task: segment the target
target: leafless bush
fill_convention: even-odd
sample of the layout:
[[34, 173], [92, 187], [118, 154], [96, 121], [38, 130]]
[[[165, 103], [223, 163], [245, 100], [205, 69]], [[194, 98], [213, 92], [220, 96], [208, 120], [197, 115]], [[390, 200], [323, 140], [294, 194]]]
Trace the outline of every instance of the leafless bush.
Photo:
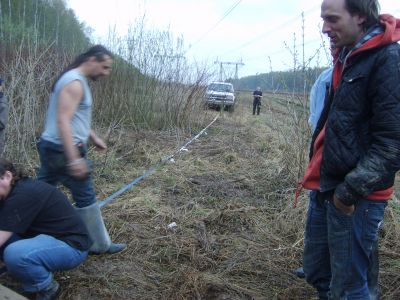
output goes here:
[[[109, 38], [107, 45], [115, 54], [113, 71], [110, 77], [92, 85], [94, 100], [94, 126], [104, 132], [111, 134], [117, 127], [138, 130], [143, 128], [154, 129], [162, 129], [177, 128], [188, 131], [201, 127], [206, 121], [208, 117], [202, 106], [202, 97], [205, 83], [209, 76], [206, 69], [200, 69], [188, 64], [183, 54], [183, 40], [178, 38], [175, 46], [172, 34], [168, 32], [147, 31], [143, 20], [130, 29], [127, 38]], [[21, 162], [33, 169], [36, 160], [35, 139], [42, 131], [51, 87], [56, 77], [83, 49], [58, 49], [55, 44], [41, 45], [23, 37], [19, 44], [8, 45], [7, 49], [1, 49], [1, 53], [6, 53], [1, 62], [1, 73], [6, 79], [6, 91], [10, 104], [10, 124], [7, 130], [6, 155], [15, 161]]]

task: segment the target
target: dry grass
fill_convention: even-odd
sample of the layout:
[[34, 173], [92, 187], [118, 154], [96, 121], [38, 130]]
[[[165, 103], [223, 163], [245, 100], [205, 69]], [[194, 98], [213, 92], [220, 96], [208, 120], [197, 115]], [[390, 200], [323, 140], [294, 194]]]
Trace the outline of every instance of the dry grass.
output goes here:
[[[292, 208], [296, 186], [297, 160], [293, 155], [297, 149], [285, 118], [291, 118], [289, 113], [283, 107], [273, 103], [263, 106], [261, 116], [251, 116], [251, 95], [241, 95], [242, 104], [237, 107], [234, 113], [224, 112], [207, 133], [188, 147], [189, 152], [183, 152], [175, 157], [175, 162], [164, 165], [157, 172], [138, 183], [135, 187], [104, 207], [103, 212], [113, 241], [129, 243], [128, 249], [120, 254], [92, 256], [77, 269], [55, 274], [64, 289], [60, 299], [213, 299], [217, 300], [238, 299], [314, 299], [314, 290], [291, 272], [301, 264], [304, 224], [307, 202], [307, 192], [302, 192], [297, 209]], [[96, 163], [96, 186], [101, 200], [140, 175], [164, 157], [172, 153], [190, 137], [178, 132], [150, 132], [128, 133], [110, 135], [110, 151], [105, 155], [91, 154]], [[381, 250], [382, 263], [381, 278], [384, 299], [399, 299], [400, 295], [398, 288], [400, 257], [398, 251], [400, 206], [392, 203], [387, 212]], [[4, 276], [0, 281], [14, 288], [17, 283]], [[284, 138], [277, 131], [277, 125], [288, 132]], [[177, 228], [172, 230], [167, 227], [172, 222], [177, 222]]]

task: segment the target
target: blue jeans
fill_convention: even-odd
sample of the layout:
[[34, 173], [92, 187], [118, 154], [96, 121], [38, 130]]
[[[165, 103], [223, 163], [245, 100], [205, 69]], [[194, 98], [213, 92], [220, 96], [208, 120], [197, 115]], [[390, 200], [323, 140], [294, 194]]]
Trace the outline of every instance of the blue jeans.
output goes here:
[[[41, 165], [36, 179], [44, 181], [55, 186], [60, 182], [71, 191], [72, 196], [76, 206], [82, 208], [91, 205], [97, 201], [92, 180], [91, 175], [84, 179], [76, 179], [69, 174], [66, 164], [66, 159], [62, 145], [59, 145], [40, 139], [37, 144]], [[85, 152], [81, 152], [82, 157], [85, 157], [86, 153]], [[86, 160], [90, 167], [90, 161]]]
[[377, 299], [378, 283], [377, 279], [379, 266], [377, 248], [379, 227], [382, 222], [387, 201], [374, 201], [362, 200], [357, 203], [355, 212], [350, 216], [345, 215], [336, 208], [330, 200], [321, 201], [317, 200], [317, 192], [310, 192], [310, 200], [305, 233], [305, 244], [303, 261], [306, 280], [317, 289], [320, 299], [360, 300]]
[[70, 246], [66, 243], [53, 237], [42, 234], [33, 238], [25, 239], [21, 239], [8, 244], [4, 250], [3, 260], [10, 275], [22, 283], [22, 288], [27, 292], [33, 293], [44, 289], [50, 285], [53, 276], [51, 272], [58, 271], [68, 270], [76, 267], [84, 261], [88, 255], [88, 251], [81, 251]]

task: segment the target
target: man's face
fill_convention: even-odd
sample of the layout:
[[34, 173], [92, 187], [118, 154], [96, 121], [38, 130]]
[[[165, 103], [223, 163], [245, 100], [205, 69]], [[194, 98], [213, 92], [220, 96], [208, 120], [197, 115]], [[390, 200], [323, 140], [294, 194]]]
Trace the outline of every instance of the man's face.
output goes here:
[[101, 77], [104, 77], [110, 75], [112, 68], [113, 59], [105, 54], [104, 59], [105, 60], [99, 61], [97, 61], [95, 57], [92, 57], [91, 60], [92, 65], [91, 72], [89, 75], [90, 78], [95, 81], [96, 80]]
[[363, 25], [365, 18], [356, 14], [352, 16], [345, 7], [345, 0], [323, 0], [321, 7], [321, 17], [323, 20], [322, 32], [330, 38], [330, 43], [332, 47], [337, 48], [346, 47], [353, 48], [363, 35], [364, 32]]
[[10, 171], [6, 171], [1, 177], [0, 175], [0, 201], [4, 200], [8, 195], [10, 193], [11, 187], [12, 175]]

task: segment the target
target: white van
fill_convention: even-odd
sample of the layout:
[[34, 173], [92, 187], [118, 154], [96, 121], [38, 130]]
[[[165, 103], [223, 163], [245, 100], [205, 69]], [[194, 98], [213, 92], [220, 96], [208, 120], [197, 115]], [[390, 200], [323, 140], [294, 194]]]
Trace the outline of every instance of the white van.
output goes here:
[[233, 85], [231, 83], [219, 82], [213, 82], [208, 85], [205, 96], [206, 100], [206, 104], [210, 107], [222, 107], [228, 110], [233, 110], [235, 102], [235, 98]]

